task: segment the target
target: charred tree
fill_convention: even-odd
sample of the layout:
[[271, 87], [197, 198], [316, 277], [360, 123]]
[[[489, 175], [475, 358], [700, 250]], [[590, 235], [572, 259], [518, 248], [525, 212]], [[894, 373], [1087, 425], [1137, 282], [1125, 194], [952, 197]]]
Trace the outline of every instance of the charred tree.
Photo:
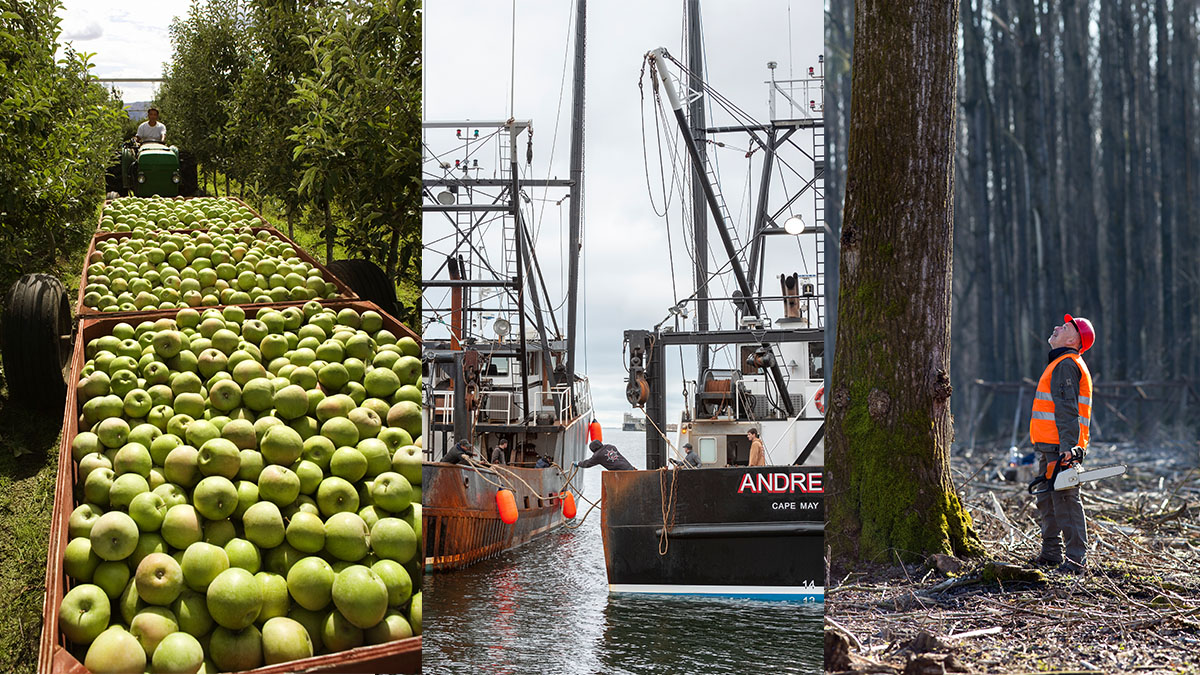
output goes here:
[[830, 411], [828, 415], [829, 473], [827, 541], [836, 559], [878, 559], [893, 551], [907, 558], [927, 553], [975, 554], [982, 549], [950, 480], [950, 318], [953, 224], [952, 211], [958, 4], [955, 0], [861, 0], [856, 5], [846, 193], [841, 240], [839, 314]]

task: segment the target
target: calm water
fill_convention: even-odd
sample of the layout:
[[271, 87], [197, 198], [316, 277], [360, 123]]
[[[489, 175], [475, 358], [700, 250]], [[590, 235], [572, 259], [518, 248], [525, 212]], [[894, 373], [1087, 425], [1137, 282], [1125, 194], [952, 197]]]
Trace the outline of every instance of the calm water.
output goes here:
[[[600, 508], [595, 508], [577, 531], [561, 528], [527, 546], [461, 571], [426, 575], [424, 585], [426, 614], [422, 664], [426, 673], [692, 673], [757, 672], [821, 673], [823, 605], [742, 600], [608, 595], [600, 527]], [[605, 441], [616, 445], [632, 463], [644, 467], [644, 434], [604, 429]], [[584, 497], [599, 500], [602, 468], [584, 470]], [[577, 522], [590, 506], [581, 500]]]

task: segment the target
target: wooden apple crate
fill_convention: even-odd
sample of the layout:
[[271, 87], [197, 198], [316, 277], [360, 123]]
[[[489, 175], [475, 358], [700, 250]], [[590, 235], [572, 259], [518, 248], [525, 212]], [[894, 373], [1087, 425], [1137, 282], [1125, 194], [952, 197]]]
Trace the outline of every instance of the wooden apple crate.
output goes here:
[[[77, 400], [75, 384], [84, 365], [86, 344], [93, 339], [110, 334], [116, 324], [124, 321], [133, 323], [173, 316], [180, 310], [171, 309], [122, 314], [104, 314], [99, 317], [81, 317], [72, 355], [63, 422], [55, 496], [50, 529], [43, 620], [38, 659], [38, 673], [87, 673], [86, 667], [67, 649], [68, 641], [59, 632], [59, 611], [64, 595], [73, 585], [63, 570], [63, 554], [68, 541], [68, 519], [76, 505], [74, 489], [77, 465], [72, 457], [71, 446], [77, 433], [81, 407]], [[294, 672], [415, 673], [421, 670], [421, 635], [416, 637], [263, 667], [252, 672]], [[419, 335], [368, 301], [336, 299], [320, 301], [324, 306], [337, 310], [348, 307], [360, 312], [370, 309], [379, 312], [383, 319], [383, 326], [398, 337], [408, 336], [420, 342]], [[244, 305], [249, 310], [262, 306], [283, 308], [296, 303], [277, 303], [262, 305]]]
[[[156, 310], [142, 310], [122, 312], [101, 312], [84, 305], [83, 300], [88, 282], [87, 268], [98, 243], [109, 240], [129, 237], [133, 233], [123, 232], [101, 232], [94, 235], [89, 245], [79, 286], [76, 304], [76, 315], [80, 317], [122, 316], [127, 317]], [[326, 281], [334, 283], [338, 290], [338, 296], [334, 299], [349, 300], [359, 299], [357, 294], [347, 285], [297, 243], [275, 228], [267, 226], [250, 228], [255, 235], [261, 231], [266, 231], [273, 237], [289, 244], [296, 250], [298, 257], [319, 270]], [[249, 314], [261, 307], [276, 306], [303, 305], [305, 301], [288, 300], [268, 303], [249, 303], [241, 305]], [[171, 230], [172, 233], [197, 233], [201, 230]], [[203, 306], [195, 309], [202, 311], [208, 308]], [[219, 304], [214, 307], [221, 308], [228, 305]]]

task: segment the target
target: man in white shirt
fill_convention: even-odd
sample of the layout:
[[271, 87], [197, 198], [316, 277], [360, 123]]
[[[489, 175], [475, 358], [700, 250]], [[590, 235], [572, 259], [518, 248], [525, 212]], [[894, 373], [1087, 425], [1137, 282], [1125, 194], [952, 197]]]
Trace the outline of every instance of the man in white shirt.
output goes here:
[[148, 110], [148, 116], [147, 120], [140, 124], [135, 135], [140, 143], [149, 141], [165, 143], [165, 136], [166, 132], [165, 127], [162, 123], [158, 122], [159, 111], [153, 107]]

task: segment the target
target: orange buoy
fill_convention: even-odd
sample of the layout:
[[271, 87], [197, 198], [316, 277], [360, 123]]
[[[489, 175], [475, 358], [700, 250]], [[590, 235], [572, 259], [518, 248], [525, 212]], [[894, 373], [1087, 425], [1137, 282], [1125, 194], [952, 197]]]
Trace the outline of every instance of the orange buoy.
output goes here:
[[507, 489], [498, 489], [496, 496], [497, 505], [502, 522], [510, 525], [515, 523], [518, 518], [518, 512], [515, 497], [512, 491]]
[[589, 442], [598, 440], [602, 441], [602, 429], [600, 423], [594, 419], [589, 425], [588, 429], [589, 433]]
[[562, 504], [563, 514], [566, 519], [573, 519], [577, 514], [576, 504], [572, 493], [568, 492], [562, 495]]
[[815, 395], [815, 405], [819, 413], [824, 414], [825, 410], [824, 401], [823, 403], [824, 388], [822, 385], [817, 391]]

